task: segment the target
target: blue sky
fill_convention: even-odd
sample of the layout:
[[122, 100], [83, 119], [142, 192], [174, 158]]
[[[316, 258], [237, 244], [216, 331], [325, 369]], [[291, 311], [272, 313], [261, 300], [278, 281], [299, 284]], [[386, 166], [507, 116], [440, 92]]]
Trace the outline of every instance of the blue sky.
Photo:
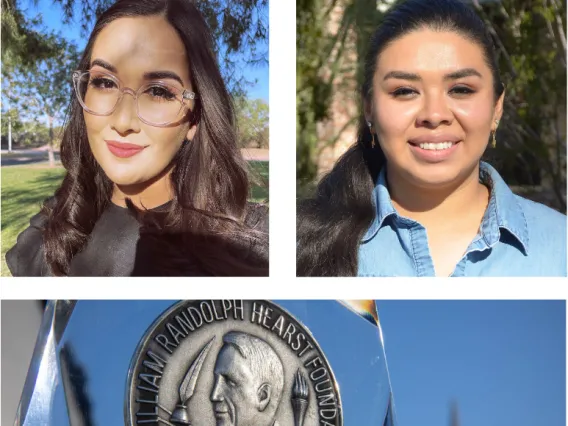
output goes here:
[[[80, 31], [80, 24], [78, 23], [67, 25], [62, 25], [62, 9], [58, 4], [53, 5], [51, 0], [39, 0], [36, 8], [31, 0], [21, 0], [22, 7], [26, 9], [26, 16], [30, 18], [36, 16], [39, 12], [43, 17], [43, 24], [50, 30], [60, 33], [66, 38], [75, 42], [82, 51], [87, 42], [86, 38], [81, 36]], [[242, 69], [242, 74], [250, 81], [258, 80], [256, 84], [248, 89], [248, 97], [252, 99], [260, 98], [268, 102], [268, 66], [247, 66]], [[268, 43], [262, 46], [258, 48], [268, 51]]]
[[566, 317], [564, 301], [378, 301], [378, 306], [384, 337], [399, 426], [449, 426], [450, 401], [458, 402], [461, 426], [564, 426], [566, 422], [566, 352], [565, 335]]
[[[458, 403], [461, 426], [565, 426], [566, 382], [565, 352], [566, 318], [565, 301], [377, 301], [394, 395], [398, 426], [449, 426], [449, 409], [451, 400]], [[135, 348], [149, 325], [174, 302], [168, 301], [80, 301], [60, 342], [73, 348], [78, 362], [86, 368], [87, 380], [86, 390], [92, 397], [94, 425], [122, 426], [126, 376]], [[389, 392], [377, 328], [337, 303], [328, 301], [279, 301], [280, 305], [308, 327], [328, 359], [340, 386], [345, 426], [377, 426], [384, 411]], [[68, 426], [66, 407], [60, 384], [57, 388], [53, 424]]]

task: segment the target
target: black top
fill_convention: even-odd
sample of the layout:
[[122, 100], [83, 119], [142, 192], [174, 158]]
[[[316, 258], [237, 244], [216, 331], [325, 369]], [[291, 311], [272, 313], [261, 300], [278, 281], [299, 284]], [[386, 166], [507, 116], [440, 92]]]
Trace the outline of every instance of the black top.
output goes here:
[[[158, 273], [154, 267], [149, 265], [157, 263], [156, 255], [164, 254], [164, 244], [171, 236], [158, 237], [165, 241], [158, 241], [155, 237], [145, 239], [140, 237], [140, 223], [127, 208], [110, 203], [96, 223], [84, 248], [71, 259], [68, 276], [121, 276], [144, 275], [205, 275], [200, 268], [184, 265], [181, 273], [166, 269]], [[6, 253], [6, 262], [13, 276], [52, 276], [51, 270], [45, 260], [43, 244], [43, 229], [48, 217], [40, 213], [31, 218], [29, 227], [18, 236], [16, 245]], [[268, 208], [263, 205], [250, 203], [245, 222], [254, 229], [268, 233]], [[261, 247], [256, 256], [268, 259], [267, 247]], [[193, 263], [186, 256], [184, 263]], [[254, 262], [254, 256], [250, 256], [250, 260]], [[175, 248], [176, 254], [182, 254]]]

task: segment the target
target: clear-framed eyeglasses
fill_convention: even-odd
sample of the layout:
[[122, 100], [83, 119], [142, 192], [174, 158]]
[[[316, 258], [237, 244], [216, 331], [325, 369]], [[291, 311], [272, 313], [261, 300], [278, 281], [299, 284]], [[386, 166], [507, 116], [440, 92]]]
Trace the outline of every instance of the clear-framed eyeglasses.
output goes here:
[[142, 86], [136, 91], [124, 86], [116, 76], [103, 71], [74, 71], [73, 76], [73, 83], [76, 95], [81, 105], [86, 112], [99, 116], [109, 116], [114, 112], [125, 93], [132, 95], [135, 100], [137, 115], [141, 121], [151, 126], [164, 127], [174, 123], [180, 122], [190, 108], [189, 102], [197, 98], [195, 93], [184, 88], [180, 88], [163, 82], [151, 82]]

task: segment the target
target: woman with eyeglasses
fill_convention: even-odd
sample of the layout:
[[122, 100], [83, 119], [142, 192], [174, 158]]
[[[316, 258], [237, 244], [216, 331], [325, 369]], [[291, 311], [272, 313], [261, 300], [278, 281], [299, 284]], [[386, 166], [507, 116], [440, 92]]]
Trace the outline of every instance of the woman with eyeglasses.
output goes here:
[[246, 164], [237, 146], [233, 106], [214, 55], [210, 31], [200, 13], [190, 0], [120, 0], [99, 16], [78, 67], [72, 76], [74, 93], [61, 144], [61, 160], [67, 172], [54, 197], [46, 200], [40, 213], [31, 219], [31, 226], [18, 237], [17, 243], [7, 254], [6, 259], [13, 276], [129, 276], [133, 275], [234, 276], [268, 275], [267, 211], [265, 206], [248, 203], [249, 183]]
[[412, 277], [515, 276], [566, 276], [566, 216], [547, 207], [515, 195], [493, 167], [480, 159], [489, 144], [496, 145], [496, 133], [503, 111], [505, 88], [501, 81], [492, 40], [483, 22], [470, 7], [458, 0], [409, 0], [397, 4], [386, 16], [371, 38], [364, 66], [363, 84], [361, 88], [361, 111], [357, 140], [321, 181], [313, 198], [300, 201], [297, 222], [297, 276], [408, 276]]

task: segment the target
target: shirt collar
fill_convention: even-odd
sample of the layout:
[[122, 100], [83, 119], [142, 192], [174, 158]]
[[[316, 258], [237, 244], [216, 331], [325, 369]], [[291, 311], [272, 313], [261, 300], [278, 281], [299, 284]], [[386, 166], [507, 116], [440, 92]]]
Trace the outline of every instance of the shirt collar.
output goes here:
[[481, 236], [489, 246], [493, 246], [499, 241], [501, 234], [501, 230], [507, 230], [520, 244], [521, 250], [526, 256], [528, 252], [529, 238], [526, 219], [521, 206], [515, 195], [498, 173], [492, 166], [484, 162], [480, 162], [480, 181], [487, 185], [491, 190], [490, 200], [482, 221], [481, 228]]
[[[507, 230], [520, 244], [521, 251], [526, 255], [528, 251], [528, 244], [529, 240], [526, 220], [521, 207], [516, 197], [495, 169], [487, 163], [480, 162], [480, 180], [490, 188], [490, 199], [481, 224], [480, 233], [487, 245], [491, 247], [499, 241], [502, 229]], [[387, 217], [394, 215], [401, 219], [405, 219], [397, 213], [391, 200], [386, 181], [386, 169], [384, 166], [380, 172], [372, 196], [373, 203], [377, 212], [370, 226], [363, 237], [362, 242], [366, 242], [373, 238], [382, 226]]]
[[386, 180], [386, 167], [382, 167], [379, 173], [378, 179], [372, 194], [372, 200], [377, 213], [374, 218], [372, 223], [363, 237], [362, 242], [365, 242], [373, 238], [382, 226], [385, 219], [390, 216], [393, 215], [399, 216], [395, 209], [391, 199]]

